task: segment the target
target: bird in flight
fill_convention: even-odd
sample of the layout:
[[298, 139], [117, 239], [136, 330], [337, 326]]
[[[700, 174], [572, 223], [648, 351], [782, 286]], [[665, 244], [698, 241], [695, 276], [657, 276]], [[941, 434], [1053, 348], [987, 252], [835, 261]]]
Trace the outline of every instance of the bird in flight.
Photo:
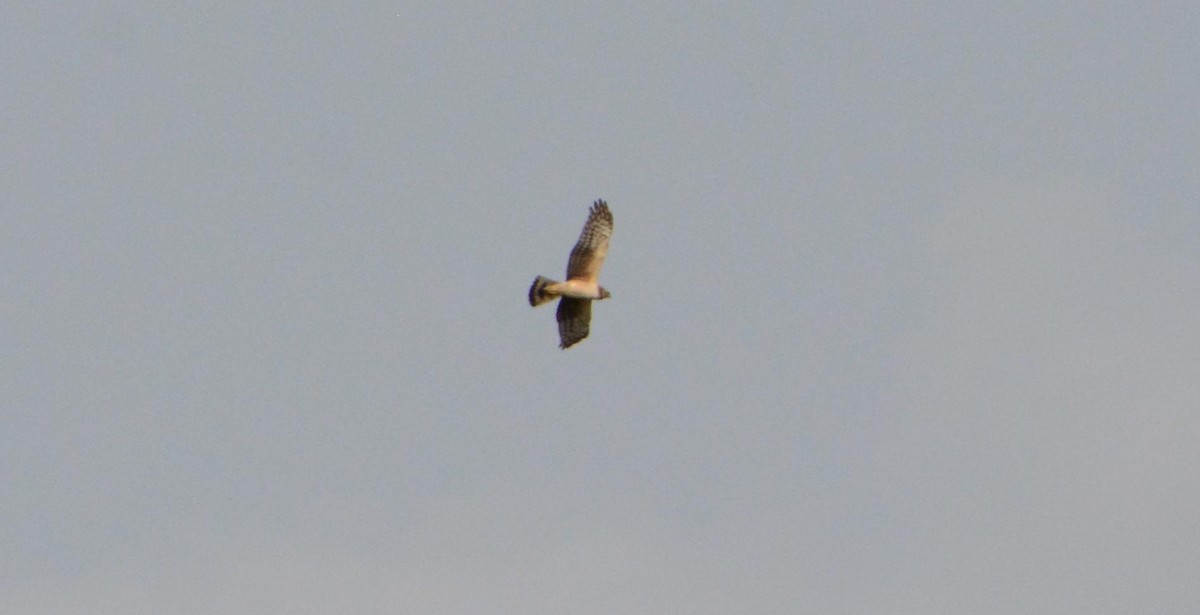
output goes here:
[[571, 252], [566, 271], [566, 281], [560, 282], [540, 276], [536, 277], [529, 291], [529, 303], [535, 307], [561, 296], [556, 314], [562, 349], [566, 349], [587, 337], [589, 333], [592, 301], [606, 299], [611, 296], [608, 290], [598, 284], [598, 278], [607, 253], [613, 229], [613, 217], [605, 200], [598, 200], [591, 206], [589, 217], [576, 244]]

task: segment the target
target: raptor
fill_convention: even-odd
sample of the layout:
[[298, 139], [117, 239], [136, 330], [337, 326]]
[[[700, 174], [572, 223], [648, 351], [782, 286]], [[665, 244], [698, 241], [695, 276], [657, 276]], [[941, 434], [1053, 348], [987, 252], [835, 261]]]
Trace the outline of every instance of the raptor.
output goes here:
[[592, 301], [611, 298], [611, 293], [599, 284], [599, 275], [607, 254], [613, 227], [613, 217], [605, 200], [596, 200], [590, 209], [589, 215], [578, 240], [571, 252], [567, 267], [565, 281], [560, 282], [540, 276], [536, 277], [529, 290], [529, 302], [533, 307], [560, 298], [556, 315], [560, 337], [560, 348], [566, 349], [586, 338], [589, 334]]

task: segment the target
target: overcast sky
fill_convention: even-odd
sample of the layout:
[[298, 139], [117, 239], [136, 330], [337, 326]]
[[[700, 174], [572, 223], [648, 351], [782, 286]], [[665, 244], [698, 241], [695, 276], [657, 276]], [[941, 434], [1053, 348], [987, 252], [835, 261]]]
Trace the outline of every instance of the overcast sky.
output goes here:
[[[449, 3], [421, 10], [405, 2], [103, 3], [8, 3], [0, 17], [0, 613], [389, 613], [832, 613], [1197, 613], [1200, 586], [1200, 9], [1186, 1], [1123, 7], [1101, 2], [917, 3]], [[552, 307], [530, 308], [525, 294], [535, 274], [559, 277], [592, 200], [608, 200], [616, 227], [602, 281], [614, 298], [595, 305], [590, 338], [561, 352]]]

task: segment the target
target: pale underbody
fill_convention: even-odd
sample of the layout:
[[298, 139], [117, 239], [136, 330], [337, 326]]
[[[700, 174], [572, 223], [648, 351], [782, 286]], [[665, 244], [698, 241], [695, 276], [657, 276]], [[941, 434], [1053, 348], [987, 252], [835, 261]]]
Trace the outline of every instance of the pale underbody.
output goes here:
[[548, 294], [583, 299], [600, 299], [601, 297], [599, 284], [595, 282], [588, 282], [576, 279], [572, 279], [564, 282], [560, 282], [547, 285], [543, 290]]

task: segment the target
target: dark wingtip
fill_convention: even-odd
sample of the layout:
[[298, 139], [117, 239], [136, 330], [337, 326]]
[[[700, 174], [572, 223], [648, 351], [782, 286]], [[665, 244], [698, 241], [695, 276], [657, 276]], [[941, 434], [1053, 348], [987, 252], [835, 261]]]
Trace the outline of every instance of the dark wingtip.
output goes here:
[[599, 199], [595, 201], [590, 209], [591, 215], [604, 214], [611, 218], [611, 213], [605, 200], [603, 199]]

